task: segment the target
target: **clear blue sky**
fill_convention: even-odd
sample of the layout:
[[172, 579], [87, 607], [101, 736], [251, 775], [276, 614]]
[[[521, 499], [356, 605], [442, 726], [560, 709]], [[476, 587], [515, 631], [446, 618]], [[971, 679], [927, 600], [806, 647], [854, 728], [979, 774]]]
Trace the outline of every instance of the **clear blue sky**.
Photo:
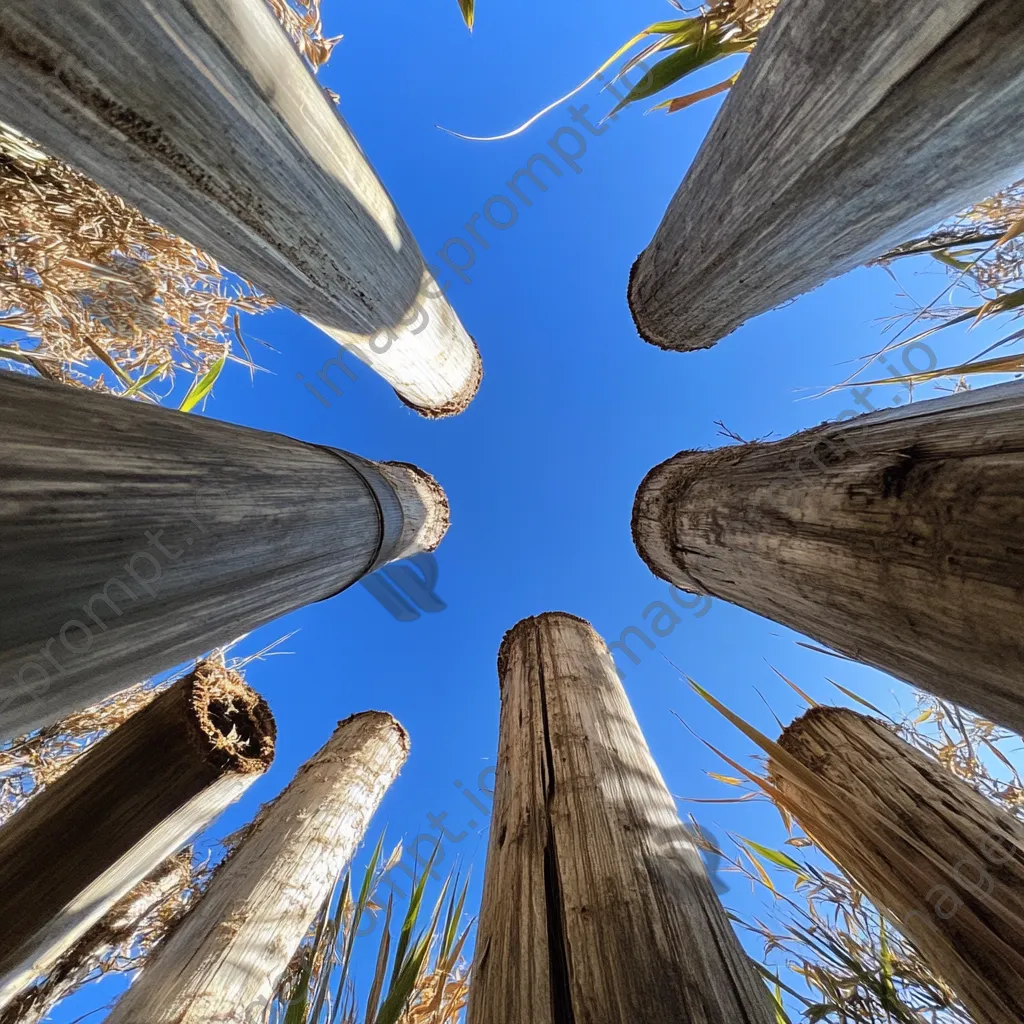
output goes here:
[[[898, 310], [897, 288], [882, 270], [862, 270], [757, 320], [706, 353], [666, 354], [638, 340], [624, 299], [629, 266], [650, 238], [718, 108], [718, 99], [669, 117], [632, 108], [587, 143], [578, 174], [568, 169], [503, 233], [487, 227], [467, 284], [454, 277], [449, 297], [482, 351], [486, 375], [477, 400], [458, 418], [432, 423], [416, 417], [368, 369], [325, 409], [294, 377], [313, 378], [336, 344], [287, 311], [247, 322], [246, 332], [274, 346], [252, 350], [267, 371], [254, 379], [235, 365], [221, 378], [204, 414], [345, 449], [373, 458], [415, 462], [436, 475], [452, 505], [452, 528], [437, 554], [443, 612], [398, 623], [361, 586], [275, 622], [245, 642], [243, 654], [298, 629], [283, 648], [294, 653], [251, 665], [247, 679], [269, 699], [281, 734], [274, 768], [215, 829], [224, 835], [248, 819], [328, 737], [339, 719], [368, 707], [391, 710], [412, 733], [412, 758], [375, 820], [371, 841], [385, 824], [392, 839], [431, 831], [426, 815], [448, 812], [450, 828], [471, 834], [448, 851], [444, 867], [458, 857], [474, 868], [474, 913], [486, 848], [486, 818], [455, 788], [454, 779], [472, 787], [495, 756], [499, 706], [495, 659], [502, 633], [525, 615], [563, 609], [588, 618], [610, 640], [641, 621], [644, 608], [668, 592], [637, 557], [630, 538], [630, 511], [637, 485], [649, 468], [681, 449], [723, 444], [715, 420], [746, 438], [785, 435], [837, 415], [852, 404], [841, 393], [813, 402], [807, 395], [846, 376], [844, 362], [880, 347], [880, 320]], [[507, 130], [576, 83], [640, 27], [673, 14], [663, 0], [522, 0], [514, 4], [479, 0], [476, 32], [465, 32], [455, 0], [395, 6], [324, 0], [327, 30], [346, 34], [322, 80], [342, 95], [342, 112], [430, 258], [492, 195], [570, 119], [563, 107], [518, 138], [488, 145], [463, 142], [435, 130], [435, 122], [480, 135]], [[671, 790], [680, 797], [729, 795], [703, 772], [724, 768], [670, 713], [676, 709], [698, 733], [734, 755], [749, 755], [749, 745], [687, 689], [666, 657], [771, 735], [779, 731], [758, 689], [785, 723], [798, 712], [798, 699], [771, 673], [772, 665], [818, 697], [826, 697], [825, 675], [891, 706], [892, 681], [872, 671], [800, 648], [795, 633], [717, 601], [703, 617], [682, 613], [682, 623], [635, 667], [627, 663], [626, 689]], [[766, 808], [684, 805], [720, 836], [729, 828], [777, 845], [783, 837], [775, 813]], [[99, 1003], [106, 984], [71, 999], [54, 1019], [65, 1023]], [[580, 99], [594, 117], [610, 109], [608, 97], [589, 87]], [[726, 901], [749, 911], [758, 905], [734, 883]], [[725, 78], [725, 65], [696, 80], [694, 88]], [[943, 280], [933, 276], [917, 288], [930, 299]]]

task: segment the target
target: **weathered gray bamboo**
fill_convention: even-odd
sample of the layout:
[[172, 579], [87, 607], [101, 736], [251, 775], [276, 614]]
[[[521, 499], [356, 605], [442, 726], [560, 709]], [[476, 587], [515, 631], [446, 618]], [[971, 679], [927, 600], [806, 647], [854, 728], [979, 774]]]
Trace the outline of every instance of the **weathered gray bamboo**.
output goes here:
[[651, 470], [637, 493], [632, 529], [638, 551], [656, 575], [683, 588], [727, 600], [801, 632], [851, 658], [875, 666], [925, 690], [971, 708], [997, 723], [1024, 733], [1024, 545], [1024, 385], [1014, 382], [816, 427], [774, 443], [753, 443], [706, 452], [682, 452]]
[[216, 873], [206, 892], [107, 1018], [107, 1024], [208, 1024], [212, 1021], [258, 1024], [280, 978], [341, 871], [355, 851], [379, 803], [408, 756], [408, 736], [391, 715], [369, 711], [343, 721], [327, 744], [301, 768], [290, 786], [262, 813], [227, 862]]
[[762, 36], [650, 244], [633, 267], [628, 298], [642, 338], [666, 349], [687, 350], [709, 347], [749, 319], [874, 258], [1005, 185], [1020, 167], [1024, 128], [1024, 5], [1018, 0], [906, 0], [896, 4], [866, 0], [785, 0]]
[[105, 0], [36, 0], [32, 4], [6, 5], [0, 27], [0, 117], [131, 203], [159, 223], [205, 249], [285, 305], [306, 316], [386, 378], [406, 403], [428, 417], [458, 413], [472, 400], [481, 379], [480, 355], [431, 275], [410, 232], [354, 138], [263, 0], [163, 0], [158, 4]]
[[442, 490], [422, 470], [400, 463], [375, 463], [335, 450], [204, 418], [0, 373], [0, 706], [0, 737], [10, 737], [55, 721], [137, 681], [199, 656], [290, 610], [337, 593], [387, 561], [435, 547], [447, 527], [448, 508]]
[[0, 1007], [41, 975], [131, 889], [245, 791], [273, 760], [275, 727], [268, 705], [236, 675], [208, 661], [162, 694], [88, 751], [67, 773], [34, 797], [0, 831]]
[[498, 662], [502, 701], [497, 782], [467, 1024], [565, 1024], [589, 1022], [604, 1024], [773, 1024], [775, 1017], [767, 992], [746, 957], [711, 886], [690, 832], [684, 827], [645, 742], [604, 642], [584, 620], [555, 612], [523, 620], [504, 637]]
[[165, 935], [181, 905], [181, 898], [192, 880], [191, 847], [168, 859], [124, 897], [47, 971], [44, 977], [0, 1010], [0, 1024], [42, 1024], [56, 1005], [72, 994], [100, 970], [109, 969], [114, 958], [128, 956], [133, 943], [143, 938], [144, 949], [149, 949]]
[[885, 724], [845, 709], [816, 707], [786, 728], [779, 743], [805, 773], [776, 757], [770, 763], [770, 773], [787, 807], [806, 831], [916, 946], [931, 969], [953, 987], [978, 1024], [1017, 1024], [1024, 1019], [1024, 826], [947, 770], [897, 737]]

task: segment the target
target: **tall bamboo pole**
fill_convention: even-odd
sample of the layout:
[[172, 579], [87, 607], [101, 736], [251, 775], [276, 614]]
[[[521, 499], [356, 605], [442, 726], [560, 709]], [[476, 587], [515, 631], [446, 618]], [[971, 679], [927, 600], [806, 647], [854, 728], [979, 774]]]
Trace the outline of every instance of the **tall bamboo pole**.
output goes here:
[[709, 347], [749, 319], [873, 258], [1005, 185], [1019, 168], [1024, 120], [1024, 7], [1019, 0], [907, 0], [895, 4], [868, 0], [785, 0], [767, 28], [728, 98], [649, 246], [633, 266], [628, 297], [640, 336], [664, 349], [689, 350]]
[[427, 417], [449, 415], [465, 409], [478, 388], [482, 372], [479, 353], [427, 268], [410, 232], [354, 138], [263, 0], [163, 0], [159, 4], [106, 0], [36, 0], [32, 4], [6, 5], [0, 29], [0, 117], [131, 203], [159, 223], [201, 247], [285, 305], [307, 317], [387, 379], [405, 402]]
[[0, 831], [0, 1007], [30, 984], [91, 928], [117, 901], [235, 800], [266, 770], [274, 756], [275, 722], [265, 702], [234, 673], [208, 661], [162, 694], [93, 747], [66, 774], [37, 794]]
[[287, 789], [260, 816], [226, 863], [217, 871], [206, 892], [107, 1018], [107, 1024], [259, 1024], [280, 978], [345, 864], [350, 860], [379, 803], [408, 756], [408, 736], [391, 715], [369, 711], [342, 721], [329, 742], [302, 768]]
[[780, 791], [782, 803], [808, 833], [915, 945], [932, 970], [950, 984], [978, 1024], [1017, 1024], [1024, 1019], [1024, 826], [944, 768], [896, 736], [885, 724], [842, 708], [816, 707], [787, 727], [778, 743], [796, 763], [776, 755], [770, 762], [770, 776]]
[[683, 451], [650, 471], [638, 490], [632, 518], [637, 550], [655, 574], [683, 588], [727, 600], [801, 632], [851, 658], [875, 666], [925, 690], [971, 708], [1002, 725], [1024, 733], [1024, 636], [1020, 629], [1024, 583], [1024, 385], [1014, 382], [813, 428], [777, 442], [745, 444], [709, 452]]
[[371, 462], [336, 450], [203, 418], [0, 373], [0, 690], [0, 738], [18, 735], [92, 704], [138, 680], [180, 664], [302, 605], [332, 596], [387, 561], [435, 547], [447, 529], [448, 507], [442, 491], [428, 475], [407, 464]]
[[743, 952], [710, 884], [691, 834], [684, 827], [645, 742], [604, 642], [585, 621], [564, 613], [550, 613], [521, 621], [503, 639], [498, 662], [502, 702], [497, 782], [467, 1024], [635, 1024], [774, 1024], [775, 1016], [767, 992]]
[[95, 972], [110, 968], [115, 958], [126, 957], [132, 946], [141, 939], [148, 950], [164, 936], [174, 920], [192, 880], [192, 850], [187, 849], [169, 858], [117, 903], [71, 947], [61, 956], [42, 978], [0, 1010], [0, 1024], [42, 1024], [57, 1005], [89, 980]]

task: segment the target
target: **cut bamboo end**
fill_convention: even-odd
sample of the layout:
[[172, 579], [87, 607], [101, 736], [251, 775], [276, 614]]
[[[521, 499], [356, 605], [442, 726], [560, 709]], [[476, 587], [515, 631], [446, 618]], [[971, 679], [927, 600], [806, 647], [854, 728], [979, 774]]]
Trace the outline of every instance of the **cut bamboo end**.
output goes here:
[[655, 325], [656, 321], [647, 316], [646, 311], [650, 303], [656, 301], [655, 297], [642, 289], [643, 265], [648, 251], [644, 250], [631, 265], [627, 290], [627, 302], [637, 334], [645, 342], [666, 351], [697, 351], [713, 347], [719, 339], [713, 338], [690, 337], [682, 333], [669, 337], [659, 333]]
[[[790, 754], [800, 753], [800, 760], [812, 771], [819, 772], [827, 760], [823, 752], [808, 755], [809, 748], [807, 740], [824, 724], [830, 720], [836, 722], [841, 728], [842, 722], [864, 721], [873, 723], [884, 729], [891, 730], [885, 722], [876, 718], [860, 714], [844, 707], [819, 705], [809, 709], [785, 727], [778, 741], [779, 745]], [[769, 761], [769, 774], [777, 770], [773, 762]]]
[[451, 417], [462, 413], [471, 403], [476, 396], [482, 383], [484, 372], [482, 358], [475, 339], [467, 337], [472, 350], [468, 353], [469, 363], [468, 370], [461, 383], [455, 385], [446, 399], [439, 400], [439, 404], [425, 404], [408, 396], [396, 388], [395, 393], [404, 404], [425, 418], [436, 419]]
[[123, 995], [107, 1019], [112, 1024], [209, 1024], [214, 1021], [248, 1024], [263, 1020], [279, 980], [294, 956], [317, 913], [334, 889], [340, 872], [356, 850], [379, 803], [405, 763], [409, 749], [409, 735], [393, 716], [385, 712], [367, 711], [341, 721], [327, 743], [301, 767], [284, 791], [261, 810], [230, 857], [219, 866], [204, 894], [161, 947], [136, 983]]
[[243, 794], [273, 760], [276, 727], [268, 705], [233, 672], [207, 661], [154, 698], [86, 752], [66, 773], [40, 791], [0, 830], [0, 918], [5, 924], [0, 950], [0, 1008], [43, 975], [130, 890]]
[[552, 611], [526, 617], [505, 632], [499, 648], [497, 659], [497, 668], [500, 686], [504, 687], [504, 681], [508, 671], [509, 660], [513, 647], [534, 633], [538, 625], [546, 621], [561, 619], [579, 624], [590, 637], [603, 644], [603, 640], [589, 621], [572, 613], [561, 611]]
[[391, 560], [399, 559], [414, 552], [430, 552], [436, 549], [446, 534], [450, 524], [450, 505], [444, 490], [432, 475], [412, 464], [403, 462], [387, 462], [379, 464], [381, 471], [397, 494], [405, 514], [402, 532]]
[[267, 702], [246, 684], [239, 674], [211, 660], [199, 664], [188, 680], [190, 692], [187, 702], [190, 708], [197, 741], [219, 770], [245, 774], [262, 774], [274, 760], [276, 737], [276, 724]]
[[411, 748], [411, 740], [408, 732], [404, 726], [389, 712], [375, 710], [368, 710], [353, 714], [338, 722], [338, 728], [348, 727], [356, 723], [363, 723], [369, 728], [383, 735], [389, 732], [393, 733], [398, 756], [403, 764], [407, 758]]
[[656, 466], [646, 474], [636, 493], [631, 520], [632, 537], [638, 554], [655, 575], [689, 591], [707, 594], [704, 588], [686, 569], [685, 553], [676, 542], [675, 511], [683, 502], [688, 489], [701, 475], [737, 457], [740, 447], [728, 447], [711, 451], [691, 450], [680, 452]]
[[664, 304], [658, 292], [658, 271], [648, 271], [647, 263], [650, 258], [650, 250], [644, 250], [632, 264], [627, 290], [627, 302], [635, 328], [641, 340], [664, 351], [699, 351], [711, 348], [720, 340], [737, 330], [742, 323], [736, 323], [710, 335], [699, 322], [687, 324], [684, 309], [673, 323], [673, 331], [670, 335], [659, 329], [657, 318], [650, 315], [649, 310]]

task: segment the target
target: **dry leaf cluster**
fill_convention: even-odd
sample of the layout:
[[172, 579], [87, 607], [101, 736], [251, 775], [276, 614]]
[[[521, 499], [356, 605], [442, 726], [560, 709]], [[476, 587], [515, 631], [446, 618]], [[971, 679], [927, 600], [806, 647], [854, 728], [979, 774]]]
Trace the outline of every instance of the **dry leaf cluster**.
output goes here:
[[[241, 334], [239, 313], [262, 313], [274, 304], [248, 283], [233, 276], [206, 253], [152, 222], [117, 196], [40, 149], [11, 128], [0, 123], [0, 364], [15, 365], [50, 379], [103, 392], [153, 399], [161, 382], [169, 386], [176, 371], [202, 379], [237, 341], [246, 362], [251, 362]], [[324, 36], [318, 0], [267, 0], [313, 70], [324, 65], [340, 38]]]

